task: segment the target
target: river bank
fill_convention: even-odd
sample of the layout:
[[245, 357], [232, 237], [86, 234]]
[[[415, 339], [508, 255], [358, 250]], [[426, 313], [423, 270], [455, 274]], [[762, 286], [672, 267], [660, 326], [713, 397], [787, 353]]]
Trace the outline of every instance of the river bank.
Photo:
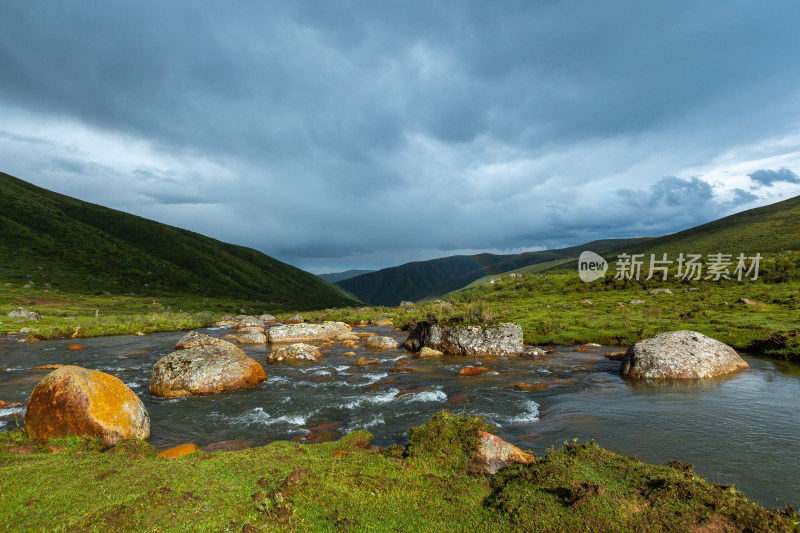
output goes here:
[[[307, 445], [283, 441], [237, 452], [205, 453], [198, 451], [177, 459], [159, 458], [147, 443], [126, 441], [107, 452], [94, 440], [73, 438], [47, 443], [51, 448], [29, 442], [19, 433], [0, 433], [0, 527], [8, 530], [89, 531], [319, 531], [342, 530], [377, 531], [587, 531], [726, 531], [730, 530], [799, 531], [800, 516], [790, 509], [784, 514], [755, 505], [731, 487], [709, 483], [692, 473], [691, 465], [674, 461], [670, 466], [650, 465], [602, 450], [593, 443], [569, 444], [540, 456], [534, 464], [512, 466], [493, 476], [465, 474], [458, 456], [468, 449], [468, 442], [440, 438], [454, 433], [453, 424], [464, 423], [459, 417], [435, 418], [418, 432], [416, 447], [369, 448], [370, 433], [362, 431], [350, 434], [333, 443]], [[26, 456], [8, 452], [26, 448]]]

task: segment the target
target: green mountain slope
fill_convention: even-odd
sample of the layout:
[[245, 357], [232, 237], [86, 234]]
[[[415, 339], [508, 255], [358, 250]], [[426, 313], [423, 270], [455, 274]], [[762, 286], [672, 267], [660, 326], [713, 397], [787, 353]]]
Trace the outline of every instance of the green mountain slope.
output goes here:
[[116, 294], [130, 292], [147, 295], [174, 294], [191, 294], [224, 298], [240, 298], [300, 309], [339, 305], [351, 305], [357, 302], [342, 289], [315, 276], [249, 248], [226, 243], [188, 231], [48, 191], [6, 174], [0, 172], [0, 255], [0, 280], [11, 282], [34, 282], [39, 286], [48, 283], [61, 290], [88, 293], [107, 291]]
[[[647, 266], [651, 254], [655, 254], [657, 261], [666, 252], [668, 260], [676, 261], [679, 254], [699, 254], [705, 256], [701, 262], [705, 262], [707, 254], [727, 254], [732, 256], [734, 263], [737, 255], [743, 252], [748, 258], [757, 253], [764, 255], [779, 252], [800, 250], [800, 195], [777, 203], [741, 212], [692, 228], [632, 245], [624, 245], [616, 249], [605, 251], [594, 250], [587, 245], [587, 249], [597, 252], [610, 262], [615, 262], [620, 254], [644, 254], [643, 260]], [[554, 265], [546, 270], [573, 270], [577, 268], [577, 259]]]
[[360, 270], [352, 269], [346, 271], [334, 273], [330, 273], [320, 274], [318, 276], [327, 281], [334, 283], [355, 277], [361, 275], [369, 273], [374, 272], [374, 270]]
[[628, 253], [662, 254], [666, 252], [671, 256], [680, 253], [713, 254], [722, 253], [735, 255], [739, 253], [753, 254], [758, 252], [767, 253], [800, 249], [800, 196], [776, 203], [745, 211], [673, 234], [662, 237], [634, 246], [622, 246]]
[[464, 287], [476, 280], [488, 275], [495, 275], [519, 269], [527, 266], [576, 257], [585, 249], [607, 251], [649, 240], [645, 239], [613, 239], [597, 241], [583, 245], [555, 250], [548, 250], [508, 255], [482, 254], [467, 256], [454, 256], [426, 261], [414, 262], [395, 267], [391, 267], [336, 283], [363, 301], [375, 305], [395, 305], [404, 300], [414, 301], [441, 296]]

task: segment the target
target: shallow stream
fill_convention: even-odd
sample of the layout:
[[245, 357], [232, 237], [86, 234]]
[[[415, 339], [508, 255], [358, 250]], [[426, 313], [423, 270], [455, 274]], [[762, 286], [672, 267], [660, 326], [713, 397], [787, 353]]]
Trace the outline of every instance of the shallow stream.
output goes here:
[[[800, 504], [800, 366], [747, 356], [750, 369], [727, 378], [666, 384], [635, 384], [622, 379], [616, 374], [620, 363], [607, 360], [603, 353], [620, 349], [606, 346], [579, 352], [577, 347], [557, 346], [545, 357], [487, 359], [452, 357], [412, 360], [419, 373], [392, 373], [397, 359], [408, 354], [403, 350], [378, 351], [359, 348], [356, 353], [380, 361], [380, 365], [350, 368], [355, 359], [342, 354], [352, 350], [337, 344], [317, 363], [267, 365], [264, 361], [270, 347], [245, 345], [241, 348], [264, 365], [270, 379], [254, 389], [210, 396], [164, 400], [151, 395], [148, 388], [152, 366], [159, 358], [171, 352], [182, 332], [132, 336], [105, 337], [77, 340], [86, 350], [66, 351], [70, 339], [28, 344], [0, 339], [0, 400], [26, 402], [37, 381], [48, 372], [32, 369], [44, 364], [74, 364], [116, 375], [141, 397], [153, 422], [150, 442], [159, 450], [187, 442], [203, 445], [239, 439], [256, 446], [275, 440], [301, 437], [316, 425], [340, 435], [362, 427], [372, 432], [378, 445], [407, 442], [407, 428], [424, 423], [439, 409], [485, 414], [499, 428], [498, 435], [524, 449], [532, 449], [541, 455], [550, 447], [571, 439], [592, 440], [612, 451], [660, 464], [672, 458], [695, 464], [695, 470], [714, 483], [733, 483], [750, 498], [769, 507]], [[0, 408], [0, 432], [21, 425], [25, 407]], [[461, 367], [470, 365], [488, 366], [495, 372], [473, 377], [455, 377]], [[509, 388], [518, 382], [549, 385], [536, 392], [522, 392]], [[405, 340], [405, 333], [386, 328], [358, 328]], [[211, 328], [205, 332], [221, 337], [230, 332], [229, 328]]]

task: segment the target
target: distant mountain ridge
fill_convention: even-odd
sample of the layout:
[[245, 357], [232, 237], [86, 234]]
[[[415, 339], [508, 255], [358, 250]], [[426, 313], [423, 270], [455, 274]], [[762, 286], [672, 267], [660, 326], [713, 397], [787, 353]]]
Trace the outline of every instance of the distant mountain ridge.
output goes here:
[[116, 294], [130, 292], [147, 295], [188, 293], [213, 297], [258, 300], [288, 308], [307, 309], [331, 306], [356, 305], [357, 301], [340, 288], [318, 277], [252, 249], [222, 242], [196, 233], [76, 199], [41, 188], [4, 173], [0, 173], [0, 251], [3, 259], [0, 263], [0, 279], [7, 282], [33, 282], [43, 286], [46, 282], [59, 289], [85, 293], [109, 292]]
[[321, 274], [317, 275], [328, 282], [334, 283], [355, 277], [361, 275], [371, 273], [376, 271], [372, 270], [362, 270], [353, 269], [345, 271], [334, 273], [329, 273]]
[[343, 288], [363, 301], [373, 305], [397, 305], [404, 300], [416, 301], [428, 298], [434, 298], [462, 288], [487, 275], [496, 275], [531, 265], [560, 261], [578, 256], [585, 249], [603, 252], [648, 241], [649, 237], [633, 239], [611, 239], [594, 241], [583, 245], [553, 250], [547, 250], [506, 255], [485, 254], [452, 256], [433, 260], [414, 262], [373, 272], [337, 282]]

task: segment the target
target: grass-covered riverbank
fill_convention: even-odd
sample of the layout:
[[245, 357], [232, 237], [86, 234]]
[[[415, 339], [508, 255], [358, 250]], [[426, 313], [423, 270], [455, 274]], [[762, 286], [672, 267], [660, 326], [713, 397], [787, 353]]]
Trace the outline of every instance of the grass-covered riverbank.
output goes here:
[[332, 443], [305, 445], [283, 441], [243, 451], [206, 454], [199, 451], [178, 459], [159, 458], [148, 444], [126, 441], [115, 450], [103, 451], [96, 441], [73, 438], [35, 444], [19, 432], [0, 433], [0, 528], [11, 531], [422, 531], [799, 531], [800, 516], [767, 510], [751, 502], [733, 488], [711, 484], [692, 474], [690, 465], [653, 466], [608, 452], [591, 443], [568, 444], [539, 458], [536, 464], [511, 466], [492, 477], [464, 474], [464, 459], [470, 452], [470, 431], [480, 426], [473, 420], [442, 414], [412, 433], [410, 448], [369, 449], [369, 433], [360, 430]]

